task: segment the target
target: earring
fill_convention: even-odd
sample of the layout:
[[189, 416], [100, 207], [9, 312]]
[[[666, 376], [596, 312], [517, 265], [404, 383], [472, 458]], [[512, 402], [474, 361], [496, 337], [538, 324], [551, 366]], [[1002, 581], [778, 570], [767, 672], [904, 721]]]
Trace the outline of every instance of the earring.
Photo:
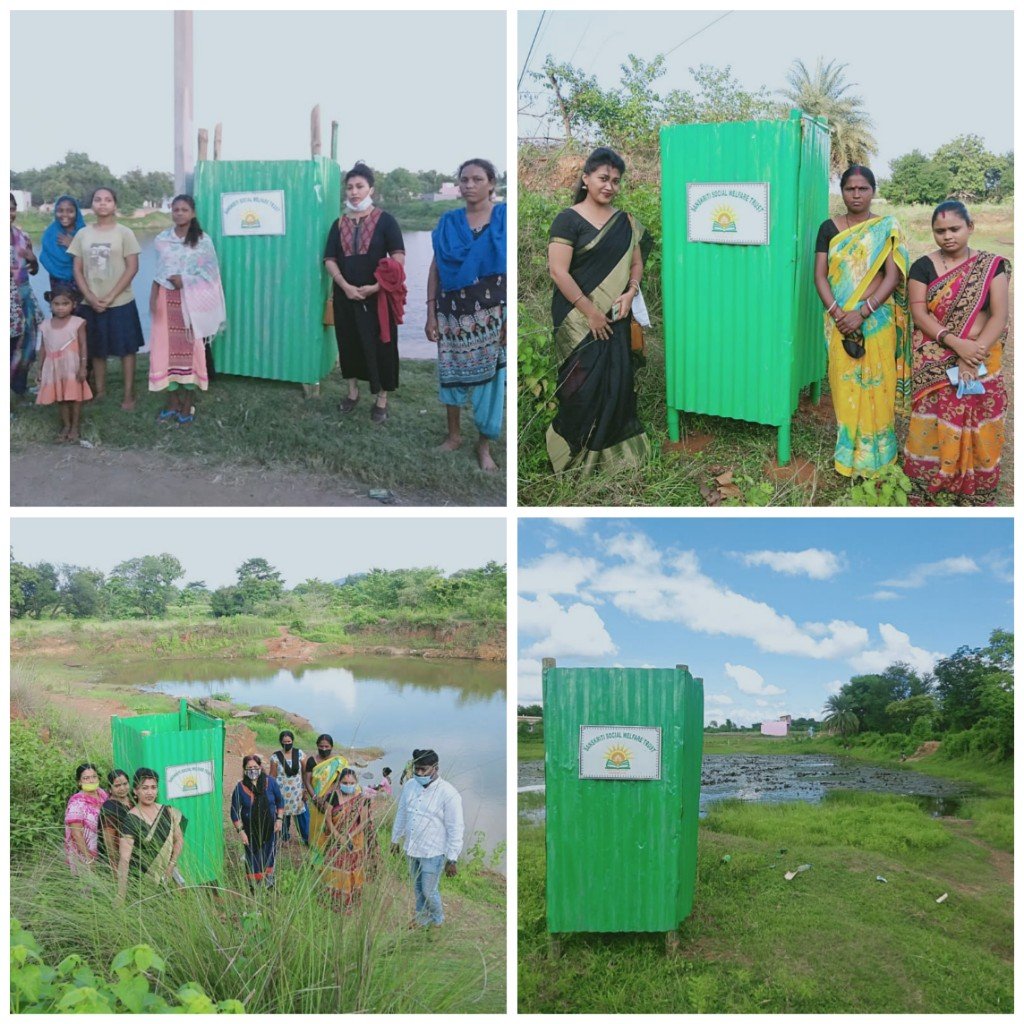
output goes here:
[[585, 192], [586, 191], [588, 187], [586, 183], [584, 182], [580, 184], [582, 184], [582, 188]]

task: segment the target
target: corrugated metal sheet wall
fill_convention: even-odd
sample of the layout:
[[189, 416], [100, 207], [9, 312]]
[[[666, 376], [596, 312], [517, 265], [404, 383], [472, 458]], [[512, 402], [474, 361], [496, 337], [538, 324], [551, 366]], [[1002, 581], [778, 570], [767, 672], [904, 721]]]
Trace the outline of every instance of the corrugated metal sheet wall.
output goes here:
[[[224, 853], [224, 827], [222, 793], [225, 732], [223, 721], [187, 708], [185, 712], [126, 717], [112, 717], [111, 722], [114, 764], [132, 776], [139, 767], [153, 768], [160, 777], [157, 800], [178, 808], [188, 820], [179, 868], [186, 881], [193, 885], [223, 879]], [[214, 762], [215, 789], [212, 793], [170, 800], [166, 798], [164, 769], [170, 766], [210, 760]]]
[[[321, 261], [328, 230], [340, 211], [340, 170], [333, 160], [320, 158], [303, 161], [200, 161], [195, 168], [195, 194], [198, 218], [214, 242], [220, 264], [227, 304], [227, 327], [213, 345], [217, 371], [277, 380], [315, 384], [327, 374], [338, 357], [333, 330], [321, 324], [329, 283]], [[223, 237], [220, 194], [278, 189], [285, 192], [285, 235], [279, 236]]]
[[[673, 931], [691, 909], [695, 882], [703, 705], [702, 684], [685, 670], [544, 668], [547, 881], [546, 888], [548, 928], [552, 932], [589, 931]], [[579, 778], [579, 726], [606, 724], [662, 727], [662, 777], [660, 781], [610, 781]]]
[[[795, 378], [806, 384], [824, 373], [823, 361], [814, 359], [798, 313], [808, 288], [813, 289], [813, 230], [827, 214], [827, 131], [818, 125], [804, 131], [805, 121], [797, 112], [788, 120], [672, 126], [661, 130], [667, 405], [672, 409], [730, 417], [780, 426], [796, 406]], [[686, 183], [691, 182], [747, 182], [766, 181], [770, 184], [770, 245], [764, 246], [687, 242]], [[820, 131], [825, 135], [824, 161], [821, 165]]]

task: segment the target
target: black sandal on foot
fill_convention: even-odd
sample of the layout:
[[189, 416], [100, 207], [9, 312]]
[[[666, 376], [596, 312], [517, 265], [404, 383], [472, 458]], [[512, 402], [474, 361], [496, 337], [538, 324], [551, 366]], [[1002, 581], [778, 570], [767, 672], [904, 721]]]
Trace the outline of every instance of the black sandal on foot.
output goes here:
[[371, 409], [370, 414], [371, 421], [375, 423], [384, 423], [388, 418], [388, 413], [387, 408], [376, 404], [374, 404]]
[[345, 397], [340, 404], [340, 410], [343, 414], [347, 414], [353, 411], [356, 407], [360, 398], [357, 394], [356, 398]]

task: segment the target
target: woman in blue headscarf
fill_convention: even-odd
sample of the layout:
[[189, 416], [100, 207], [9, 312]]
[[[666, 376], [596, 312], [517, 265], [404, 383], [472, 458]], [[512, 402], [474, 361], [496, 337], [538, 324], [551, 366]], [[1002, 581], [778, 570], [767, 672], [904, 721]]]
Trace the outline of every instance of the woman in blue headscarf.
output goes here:
[[56, 201], [54, 207], [54, 220], [42, 234], [40, 260], [50, 276], [52, 290], [62, 290], [74, 296], [77, 302], [81, 300], [73, 273], [73, 258], [68, 254], [67, 250], [75, 234], [86, 224], [77, 200], [69, 195], [61, 195]]
[[459, 188], [466, 207], [445, 212], [432, 234], [434, 256], [428, 276], [426, 337], [437, 344], [441, 402], [446, 406], [448, 435], [439, 449], [454, 452], [461, 444], [460, 410], [467, 401], [472, 401], [475, 423], [480, 436], [476, 449], [480, 468], [492, 472], [498, 470], [490, 451], [490, 442], [501, 436], [506, 372], [506, 206], [494, 200], [496, 173], [492, 162], [476, 158], [463, 162], [458, 171]]

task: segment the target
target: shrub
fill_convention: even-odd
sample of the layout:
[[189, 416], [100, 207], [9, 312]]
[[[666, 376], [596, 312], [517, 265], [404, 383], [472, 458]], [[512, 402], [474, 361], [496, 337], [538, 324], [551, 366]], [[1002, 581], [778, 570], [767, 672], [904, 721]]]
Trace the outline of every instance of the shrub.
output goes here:
[[50, 743], [45, 743], [27, 720], [15, 719], [10, 722], [10, 764], [25, 766], [24, 770], [15, 771], [10, 774], [10, 841], [12, 855], [37, 845], [41, 837], [56, 836], [62, 827], [66, 803], [73, 787], [67, 758]]

